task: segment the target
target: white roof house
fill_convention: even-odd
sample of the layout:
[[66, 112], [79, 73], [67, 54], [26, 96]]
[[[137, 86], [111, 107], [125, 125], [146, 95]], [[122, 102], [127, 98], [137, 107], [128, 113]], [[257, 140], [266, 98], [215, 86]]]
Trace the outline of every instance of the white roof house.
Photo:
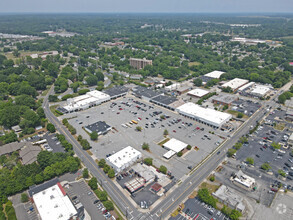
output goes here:
[[226, 72], [218, 71], [213, 71], [211, 72], [204, 75], [204, 76], [212, 78], [219, 79], [221, 75], [225, 73]]
[[169, 150], [171, 150], [177, 153], [181, 151], [185, 148], [186, 148], [188, 144], [185, 143], [174, 138], [171, 139], [165, 143], [164, 142], [163, 147]]
[[250, 81], [248, 80], [238, 78], [234, 78], [236, 79], [231, 80], [226, 83], [225, 82], [222, 86], [223, 88], [228, 87], [232, 88], [233, 91], [237, 90], [237, 89], [246, 84]]
[[106, 160], [111, 167], [117, 172], [121, 172], [122, 170], [127, 168], [129, 167], [142, 157], [142, 156], [141, 152], [138, 151], [130, 146], [127, 147], [119, 151], [107, 158], [106, 159]]
[[49, 220], [54, 219], [63, 220], [67, 220], [76, 215], [77, 215], [77, 211], [71, 201], [67, 195], [63, 193], [58, 184], [55, 185], [33, 195], [33, 199], [36, 207], [42, 220]]
[[217, 128], [221, 127], [224, 123], [228, 122], [232, 117], [232, 115], [212, 109], [208, 108], [204, 108], [196, 104], [189, 102], [182, 105], [176, 109], [179, 114], [186, 116], [213, 127]]
[[69, 112], [71, 112], [79, 110], [83, 110], [88, 108], [92, 106], [98, 105], [111, 99], [109, 95], [99, 91], [95, 90], [89, 92], [84, 95], [79, 96], [74, 98], [71, 98], [67, 100], [67, 105], [63, 106], [63, 108], [67, 110]]
[[266, 95], [271, 89], [269, 86], [261, 85], [256, 85], [251, 92], [251, 94], [258, 97], [262, 97]]
[[199, 98], [204, 96], [210, 93], [209, 92], [209, 91], [202, 89], [197, 88], [197, 89], [192, 90], [187, 93], [187, 95], [198, 97], [199, 97]]

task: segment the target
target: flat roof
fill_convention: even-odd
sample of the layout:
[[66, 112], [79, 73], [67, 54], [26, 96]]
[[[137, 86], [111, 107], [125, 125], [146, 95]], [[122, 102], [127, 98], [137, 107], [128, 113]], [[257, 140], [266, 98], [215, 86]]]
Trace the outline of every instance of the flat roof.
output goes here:
[[110, 94], [110, 97], [118, 96], [128, 92], [128, 88], [124, 86], [116, 86], [105, 90], [104, 93], [108, 94], [109, 96]]
[[124, 184], [131, 193], [134, 192], [139, 189], [145, 185], [145, 180], [143, 178], [139, 178], [137, 177], [129, 181]]
[[154, 98], [150, 100], [153, 101], [166, 105], [169, 105], [178, 100], [177, 99], [177, 98], [169, 96], [161, 95], [157, 96]]
[[176, 83], [172, 84], [168, 86], [165, 87], [166, 90], [175, 90], [180, 88], [180, 83]]
[[163, 145], [164, 147], [177, 153], [181, 151], [185, 148], [186, 148], [188, 144], [185, 143], [174, 138], [171, 139], [167, 142], [164, 144]]
[[162, 94], [163, 93], [159, 93], [151, 89], [140, 86], [137, 86], [139, 87], [135, 87], [133, 90], [133, 93], [138, 96], [143, 96], [149, 98], [153, 98]]
[[256, 83], [254, 82], [250, 82], [242, 86], [237, 90], [242, 91], [254, 85]]
[[117, 167], [120, 168], [124, 166], [126, 164], [130, 162], [136, 160], [134, 159], [139, 159], [141, 156], [141, 152], [135, 149], [130, 146], [128, 146], [112, 155], [109, 157], [105, 159], [109, 161]]
[[213, 101], [220, 102], [224, 103], [229, 104], [238, 99], [236, 96], [228, 94], [220, 94], [222, 95], [215, 96], [213, 97]]
[[203, 89], [197, 88], [193, 90], [192, 90], [187, 93], [189, 95], [200, 97], [202, 97], [210, 93], [209, 91]]
[[226, 72], [218, 71], [213, 71], [211, 72], [204, 75], [205, 76], [207, 77], [219, 79], [221, 75], [225, 73]]
[[229, 87], [233, 89], [234, 90], [235, 90], [239, 88], [245, 84], [249, 82], [249, 80], [237, 78], [235, 78], [222, 85], [222, 87]]
[[240, 170], [235, 174], [237, 176], [234, 179], [234, 181], [238, 182], [238, 183], [247, 187], [248, 188], [250, 188], [254, 183], [255, 185], [255, 179], [245, 174]]
[[54, 219], [63, 220], [67, 220], [77, 214], [77, 211], [69, 198], [65, 193], [64, 195], [64, 191], [61, 185], [57, 183], [57, 184], [54, 185], [44, 190], [33, 195], [33, 199], [42, 220], [49, 220]]
[[154, 190], [156, 192], [158, 192], [162, 187], [163, 186], [158, 183], [154, 183], [151, 187], [153, 191]]
[[225, 122], [232, 118], [232, 115], [209, 108], [204, 108], [196, 104], [189, 102], [177, 108], [177, 112], [178, 111], [182, 113], [188, 114], [189, 116], [196, 117], [201, 120], [207, 123], [212, 124], [219, 126], [220, 126]]
[[85, 126], [85, 129], [87, 129], [92, 132], [95, 131], [99, 134], [102, 133], [104, 133], [111, 129], [111, 126], [110, 126], [103, 121], [99, 121], [97, 122], [96, 122], [87, 126]]
[[146, 182], [147, 182], [155, 178], [155, 173], [149, 168], [150, 167], [144, 164], [138, 163], [133, 166], [132, 165], [132, 169], [142, 177], [144, 178]]
[[163, 155], [164, 158], [169, 159], [176, 154], [176, 152], [172, 150], [170, 150]]
[[265, 95], [270, 91], [270, 87], [263, 85], [256, 85], [252, 91], [250, 92], [253, 94], [264, 96]]

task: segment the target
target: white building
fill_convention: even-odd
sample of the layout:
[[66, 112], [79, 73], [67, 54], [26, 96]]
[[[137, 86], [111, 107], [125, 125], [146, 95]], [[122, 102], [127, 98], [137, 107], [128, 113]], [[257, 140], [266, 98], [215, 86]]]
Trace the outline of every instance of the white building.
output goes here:
[[239, 170], [232, 179], [232, 182], [236, 185], [240, 186], [242, 188], [249, 190], [253, 189], [256, 185], [256, 183], [255, 179], [245, 174], [240, 170]]
[[188, 145], [185, 143], [174, 138], [171, 139], [165, 143], [164, 142], [163, 147], [169, 150], [168, 152], [163, 155], [164, 158], [169, 159], [174, 155], [179, 152], [186, 148]]
[[209, 92], [209, 91], [202, 89], [197, 88], [197, 89], [192, 90], [187, 93], [187, 95], [194, 97], [200, 98], [210, 93]]
[[168, 91], [173, 91], [178, 89], [182, 86], [181, 85], [180, 83], [174, 83], [174, 84], [167, 86], [164, 88]]
[[138, 151], [130, 146], [129, 146], [125, 148], [107, 158], [106, 159], [107, 163], [117, 172], [120, 172], [125, 169], [129, 167], [142, 157], [142, 156], [141, 152]]
[[32, 197], [38, 212], [42, 220], [50, 220], [55, 219], [62, 220], [77, 219], [74, 217], [78, 215], [77, 211], [69, 198], [64, 191], [64, 190], [60, 184], [60, 183], [57, 184], [52, 186], [48, 188], [33, 195], [33, 197]]
[[63, 110], [64, 109], [68, 112], [72, 112], [86, 109], [90, 107], [98, 105], [110, 100], [110, 95], [104, 93], [96, 90], [94, 90], [89, 92], [84, 95], [79, 96], [74, 98], [71, 98], [67, 100], [67, 105], [63, 106]]
[[204, 75], [205, 76], [210, 78], [219, 79], [220, 79], [220, 76], [226, 72], [218, 71], [213, 71]]
[[252, 89], [251, 94], [258, 97], [263, 97], [269, 93], [271, 89], [271, 87], [263, 85], [257, 85]]
[[255, 82], [250, 82], [246, 84], [239, 88], [238, 91], [240, 92], [250, 88], [250, 87], [254, 86]]
[[204, 108], [196, 104], [189, 102], [188, 102], [177, 108], [176, 110], [179, 114], [183, 115], [200, 122], [215, 128], [219, 128], [225, 123], [229, 121], [232, 117], [233, 116], [227, 113], [217, 111], [213, 109], [208, 108]]
[[223, 84], [222, 87], [224, 88], [229, 87], [234, 91], [238, 90], [241, 87], [249, 82], [249, 80], [242, 79], [238, 78], [234, 78], [233, 80], [228, 81], [228, 82]]

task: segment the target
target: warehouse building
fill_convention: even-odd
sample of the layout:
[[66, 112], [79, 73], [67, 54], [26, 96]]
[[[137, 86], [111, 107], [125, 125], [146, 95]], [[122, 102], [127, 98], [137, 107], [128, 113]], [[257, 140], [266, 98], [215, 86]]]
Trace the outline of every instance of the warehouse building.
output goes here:
[[90, 133], [90, 134], [95, 131], [96, 131], [98, 135], [104, 135], [112, 129], [112, 127], [107, 124], [103, 121], [99, 121], [97, 122], [84, 127], [86, 131]]
[[234, 79], [227, 82], [222, 85], [222, 88], [225, 88], [230, 87], [234, 92], [238, 90], [241, 87], [249, 82], [249, 80], [248, 80], [237, 78]]
[[59, 182], [60, 181], [56, 178], [41, 185], [30, 188], [29, 193], [30, 197], [31, 197], [38, 212], [40, 219], [45, 220], [57, 219], [60, 220], [79, 219], [83, 218], [84, 214], [84, 210], [83, 206], [77, 210], [67, 195], [65, 191]]
[[226, 105], [231, 106], [231, 104], [235, 101], [239, 99], [237, 96], [226, 94], [221, 94], [223, 95], [214, 96], [212, 100], [213, 103], [217, 105]]
[[96, 90], [88, 92], [84, 95], [79, 96], [74, 98], [71, 98], [67, 100], [67, 105], [63, 106], [63, 108], [57, 109], [65, 113], [70, 113], [76, 111], [84, 110], [91, 107], [99, 105], [110, 100], [111, 99], [110, 95], [104, 93]]
[[138, 151], [130, 146], [129, 146], [125, 148], [107, 158], [106, 159], [107, 163], [117, 172], [120, 172], [125, 169], [129, 167], [141, 158], [142, 156], [141, 152]]
[[187, 93], [187, 95], [192, 96], [190, 97], [200, 98], [210, 93], [209, 91], [202, 89], [197, 88], [197, 89], [192, 90]]
[[125, 96], [127, 94], [128, 90], [128, 88], [124, 86], [116, 86], [105, 90], [104, 93], [108, 94], [111, 98], [112, 99], [114, 99]]
[[150, 100], [150, 102], [158, 105], [163, 107], [174, 111], [176, 109], [170, 105], [178, 100], [174, 97], [162, 95], [160, 95]]
[[219, 128], [224, 124], [229, 121], [232, 117], [230, 114], [217, 111], [213, 109], [208, 108], [204, 108], [196, 104], [189, 102], [181, 106], [176, 109], [176, 110], [179, 114], [190, 118], [214, 128]]
[[221, 75], [225, 73], [226, 72], [218, 71], [213, 71], [211, 72], [204, 75], [204, 76], [208, 78], [216, 79], [220, 79]]

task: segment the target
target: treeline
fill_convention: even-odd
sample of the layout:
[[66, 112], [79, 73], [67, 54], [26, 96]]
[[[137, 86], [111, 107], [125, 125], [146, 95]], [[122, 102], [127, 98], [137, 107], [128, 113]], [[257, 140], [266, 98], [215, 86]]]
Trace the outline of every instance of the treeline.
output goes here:
[[23, 165], [19, 162], [13, 169], [3, 168], [0, 171], [0, 203], [3, 204], [7, 202], [7, 197], [15, 194], [22, 191], [35, 184], [39, 184], [43, 182], [53, 178], [61, 175], [67, 172], [75, 172], [78, 170], [80, 163], [79, 159], [71, 156], [66, 153], [54, 153], [46, 151], [43, 151], [38, 154], [37, 159], [37, 163], [27, 165]]

